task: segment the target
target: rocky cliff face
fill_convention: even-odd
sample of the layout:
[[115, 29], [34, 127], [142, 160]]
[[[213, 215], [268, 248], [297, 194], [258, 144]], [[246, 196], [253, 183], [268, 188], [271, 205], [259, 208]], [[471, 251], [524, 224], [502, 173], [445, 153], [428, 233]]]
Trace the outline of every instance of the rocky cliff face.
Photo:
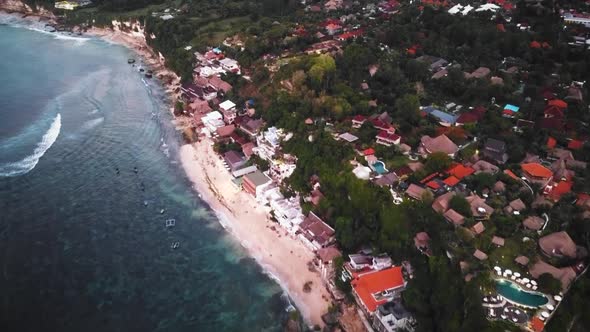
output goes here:
[[54, 14], [50, 11], [43, 7], [37, 6], [34, 9], [30, 6], [19, 0], [0, 0], [0, 10], [12, 12], [16, 12], [33, 15], [46, 17], [51, 19], [55, 18]]

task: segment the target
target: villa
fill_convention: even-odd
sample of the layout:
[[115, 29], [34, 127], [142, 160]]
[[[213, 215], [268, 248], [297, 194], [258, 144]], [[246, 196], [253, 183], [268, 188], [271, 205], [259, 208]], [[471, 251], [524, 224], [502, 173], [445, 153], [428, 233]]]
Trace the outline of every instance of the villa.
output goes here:
[[273, 212], [274, 217], [282, 227], [286, 229], [289, 233], [294, 234], [298, 230], [299, 226], [303, 221], [304, 219], [298, 197], [296, 196], [289, 199], [283, 198], [275, 200], [270, 200], [270, 206]]
[[257, 171], [243, 176], [242, 185], [243, 190], [251, 194], [256, 198], [260, 197], [260, 195], [265, 188], [271, 183], [271, 179], [259, 171]]
[[328, 246], [335, 241], [335, 230], [324, 222], [324, 221], [315, 214], [310, 211], [308, 215], [300, 225], [299, 227], [301, 231], [299, 237], [310, 249], [315, 251]]
[[399, 296], [400, 292], [405, 288], [406, 283], [404, 280], [401, 267], [397, 266], [375, 272], [364, 274], [353, 279], [351, 283], [353, 290], [353, 294], [357, 302], [368, 316], [373, 316], [378, 306], [389, 302]]
[[454, 210], [452, 209], [448, 209], [443, 215], [444, 218], [449, 222], [456, 226], [459, 226], [464, 224], [465, 217], [460, 214]]
[[482, 153], [483, 157], [497, 164], [505, 164], [508, 159], [508, 155], [506, 152], [506, 146], [505, 142], [491, 138], [486, 141], [486, 142], [483, 148]]
[[387, 132], [388, 131], [381, 131], [376, 137], [376, 143], [379, 144], [386, 146], [399, 145], [401, 141], [401, 137], [399, 135]]
[[521, 165], [522, 171], [522, 175], [530, 182], [539, 184], [544, 188], [551, 180], [553, 176], [553, 172], [545, 167], [538, 163], [525, 163]]
[[224, 161], [226, 162], [231, 171], [234, 171], [240, 168], [245, 165], [246, 161], [245, 157], [238, 152], [237, 152], [233, 150], [226, 152], [223, 156]]
[[554, 257], [577, 258], [577, 247], [569, 235], [564, 231], [558, 232], [547, 235], [539, 239], [539, 246], [541, 250], [546, 256], [550, 257]]
[[401, 330], [406, 331], [414, 331], [414, 327], [415, 321], [411, 314], [404, 308], [400, 300], [394, 300], [378, 306], [378, 307], [373, 318], [373, 326], [376, 331], [381, 332], [393, 332]]
[[562, 289], [567, 289], [570, 285], [575, 279], [577, 275], [575, 271], [572, 267], [568, 267], [558, 268], [545, 262], [541, 260], [539, 260], [529, 268], [530, 274], [535, 278], [539, 278], [543, 274], [548, 273], [552, 275], [556, 279], [560, 281], [562, 285]]
[[224, 120], [227, 124], [232, 124], [234, 121], [236, 117], [236, 113], [237, 113], [235, 106], [236, 106], [232, 101], [228, 100], [227, 100], [218, 105], [223, 116]]
[[466, 198], [469, 203], [471, 207], [471, 211], [474, 219], [479, 220], [487, 220], [491, 216], [494, 211], [493, 208], [486, 204], [485, 200], [477, 195], [472, 195]]
[[453, 158], [459, 149], [447, 136], [443, 134], [437, 137], [433, 138], [429, 136], [424, 136], [421, 138], [421, 142], [419, 150], [423, 155], [428, 155], [435, 152], [441, 152], [446, 154]]

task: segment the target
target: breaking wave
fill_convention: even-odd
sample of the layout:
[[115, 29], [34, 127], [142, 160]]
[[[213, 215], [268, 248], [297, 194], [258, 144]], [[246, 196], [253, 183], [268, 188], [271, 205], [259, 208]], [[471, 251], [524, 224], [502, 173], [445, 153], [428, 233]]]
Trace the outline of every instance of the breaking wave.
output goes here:
[[49, 129], [44, 135], [31, 155], [26, 157], [20, 161], [8, 163], [0, 165], [0, 176], [5, 177], [10, 177], [24, 175], [32, 170], [47, 151], [55, 142], [60, 134], [61, 126], [61, 115], [58, 113], [54, 119]]

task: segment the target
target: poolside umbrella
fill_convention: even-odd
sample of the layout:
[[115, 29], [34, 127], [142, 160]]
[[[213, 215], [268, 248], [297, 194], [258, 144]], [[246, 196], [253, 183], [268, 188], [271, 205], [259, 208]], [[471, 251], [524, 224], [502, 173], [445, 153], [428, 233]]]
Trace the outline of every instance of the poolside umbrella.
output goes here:
[[494, 270], [498, 271], [501, 271], [501, 268], [499, 266], [495, 266], [494, 269]]
[[547, 307], [547, 309], [551, 311], [555, 309], [553, 305], [551, 304], [549, 304], [545, 307]]
[[508, 269], [503, 273], [508, 274], [512, 274], [512, 271], [509, 269]]
[[519, 272], [515, 272], [512, 274], [518, 278], [519, 277], [521, 277], [521, 274]]
[[522, 282], [525, 283], [529, 283], [530, 281], [530, 279], [528, 278], [523, 278]]
[[562, 299], [563, 298], [559, 295], [555, 295], [554, 298], [556, 301], [561, 301]]
[[537, 285], [537, 281], [533, 280], [531, 280], [531, 284], [536, 285]]
[[545, 311], [544, 310], [541, 314], [542, 317], [547, 318], [551, 315], [547, 312]]

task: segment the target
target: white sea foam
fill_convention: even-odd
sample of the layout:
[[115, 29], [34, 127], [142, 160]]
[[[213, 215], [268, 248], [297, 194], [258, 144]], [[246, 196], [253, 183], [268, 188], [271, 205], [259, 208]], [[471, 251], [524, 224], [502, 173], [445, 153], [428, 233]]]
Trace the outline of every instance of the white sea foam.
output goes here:
[[104, 121], [104, 117], [102, 117], [100, 118], [94, 119], [86, 121], [82, 126], [81, 124], [81, 131], [86, 131], [90, 130], [99, 125]]
[[0, 176], [5, 177], [19, 176], [27, 173], [34, 169], [40, 159], [55, 142], [60, 134], [61, 126], [61, 115], [57, 114], [48, 130], [44, 135], [33, 152], [33, 154], [19, 161], [0, 165]]

